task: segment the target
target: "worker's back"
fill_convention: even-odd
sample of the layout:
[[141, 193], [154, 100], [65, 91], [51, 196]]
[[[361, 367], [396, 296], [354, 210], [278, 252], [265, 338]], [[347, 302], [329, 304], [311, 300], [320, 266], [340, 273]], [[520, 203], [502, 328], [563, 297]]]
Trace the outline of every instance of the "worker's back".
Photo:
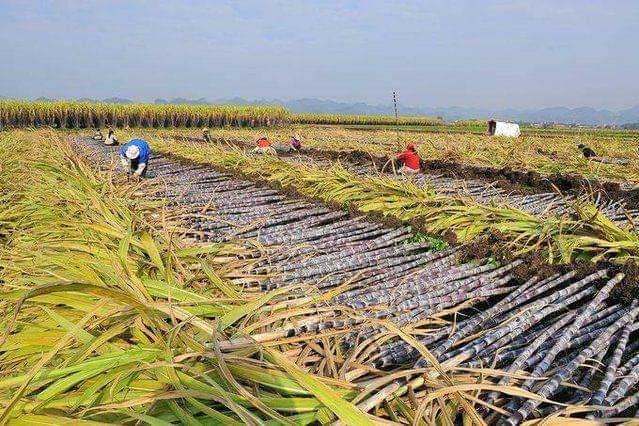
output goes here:
[[150, 156], [151, 152], [150, 148], [148, 144], [145, 140], [141, 139], [132, 139], [121, 147], [120, 152], [122, 156], [126, 156], [126, 150], [131, 146], [136, 146], [139, 150], [139, 154], [136, 160], [141, 163], [146, 163]]

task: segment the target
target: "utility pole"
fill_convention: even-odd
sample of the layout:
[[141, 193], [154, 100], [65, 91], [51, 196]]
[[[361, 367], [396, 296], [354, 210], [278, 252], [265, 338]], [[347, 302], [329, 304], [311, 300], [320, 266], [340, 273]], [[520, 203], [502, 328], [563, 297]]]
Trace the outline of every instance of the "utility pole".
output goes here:
[[396, 121], [396, 125], [398, 125], [398, 111], [397, 106], [396, 93], [397, 92], [393, 91], [393, 95], [394, 109]]
[[397, 144], [400, 151], [401, 151], [401, 146], [399, 132], [399, 124], [398, 113], [397, 102], [396, 91], [393, 91], [393, 98], [394, 106], [395, 118], [396, 134]]

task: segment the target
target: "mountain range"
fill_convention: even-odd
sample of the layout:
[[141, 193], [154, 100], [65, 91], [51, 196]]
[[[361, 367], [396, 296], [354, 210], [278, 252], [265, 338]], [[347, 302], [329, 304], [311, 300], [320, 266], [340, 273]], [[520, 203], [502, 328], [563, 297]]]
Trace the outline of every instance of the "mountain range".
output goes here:
[[[399, 115], [412, 116], [421, 115], [442, 117], [447, 122], [466, 119], [483, 119], [492, 118], [517, 122], [534, 123], [554, 123], [601, 126], [608, 125], [620, 126], [639, 123], [639, 105], [629, 108], [616, 111], [586, 107], [571, 108], [565, 107], [557, 107], [537, 109], [487, 109], [452, 106], [448, 107], [418, 107], [404, 106], [399, 104]], [[373, 105], [361, 102], [354, 103], [338, 102], [330, 100], [307, 98], [291, 100], [267, 99], [250, 100], [237, 97], [209, 100], [205, 98], [193, 99], [182, 98], [162, 99], [155, 99], [154, 104], [166, 104], [170, 103], [203, 105], [208, 104], [218, 104], [281, 105], [293, 112], [357, 114], [364, 115], [391, 115], [395, 113], [392, 105]], [[134, 101], [126, 98], [110, 97], [99, 101], [111, 103], [133, 103]], [[81, 97], [80, 101], [94, 102], [98, 100]], [[38, 100], [50, 100], [45, 97]]]

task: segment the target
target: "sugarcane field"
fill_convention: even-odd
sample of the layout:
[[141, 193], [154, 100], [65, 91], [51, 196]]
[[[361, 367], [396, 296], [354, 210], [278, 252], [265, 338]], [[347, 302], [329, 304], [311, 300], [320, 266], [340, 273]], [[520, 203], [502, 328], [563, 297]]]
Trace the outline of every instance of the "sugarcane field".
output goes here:
[[0, 426], [404, 425], [409, 426], [639, 426], [639, 55], [635, 55], [639, 13], [638, 2], [518, 1], [367, 1], [123, 1], [7, 0], [0, 3], [0, 281]]
[[[379, 129], [372, 120], [370, 130], [350, 129], [348, 124], [303, 123], [282, 109], [118, 106], [2, 101], [0, 105], [3, 192], [2, 235], [2, 419], [10, 424], [61, 423], [74, 419], [83, 423], [323, 423], [502, 424], [632, 422], [639, 406], [638, 158], [627, 146], [632, 130], [622, 136], [588, 135], [588, 144], [610, 158], [629, 158], [629, 164], [601, 163], [571, 155], [574, 135], [522, 135], [518, 155], [504, 156], [513, 140], [471, 133]], [[127, 175], [124, 147], [141, 140], [148, 144], [148, 164], [140, 176]], [[401, 174], [392, 154], [409, 140], [423, 159], [418, 174]], [[478, 158], [462, 145], [483, 145], [494, 154]], [[552, 166], [541, 150], [554, 150], [557, 159]], [[264, 148], [256, 140], [270, 141]]]

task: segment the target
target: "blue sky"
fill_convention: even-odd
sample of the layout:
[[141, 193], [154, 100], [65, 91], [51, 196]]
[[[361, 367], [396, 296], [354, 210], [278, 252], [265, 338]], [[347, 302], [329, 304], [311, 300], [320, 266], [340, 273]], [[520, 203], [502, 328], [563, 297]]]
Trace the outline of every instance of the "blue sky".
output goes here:
[[639, 1], [602, 1], [376, 1], [227, 1], [73, 0], [59, 1], [1, 0], [0, 13], [0, 97], [128, 97], [139, 101], [176, 97], [217, 99], [231, 97], [292, 99], [310, 97], [350, 102], [387, 103], [394, 89], [405, 105], [535, 108], [551, 106], [588, 106], [618, 109], [639, 104]]

